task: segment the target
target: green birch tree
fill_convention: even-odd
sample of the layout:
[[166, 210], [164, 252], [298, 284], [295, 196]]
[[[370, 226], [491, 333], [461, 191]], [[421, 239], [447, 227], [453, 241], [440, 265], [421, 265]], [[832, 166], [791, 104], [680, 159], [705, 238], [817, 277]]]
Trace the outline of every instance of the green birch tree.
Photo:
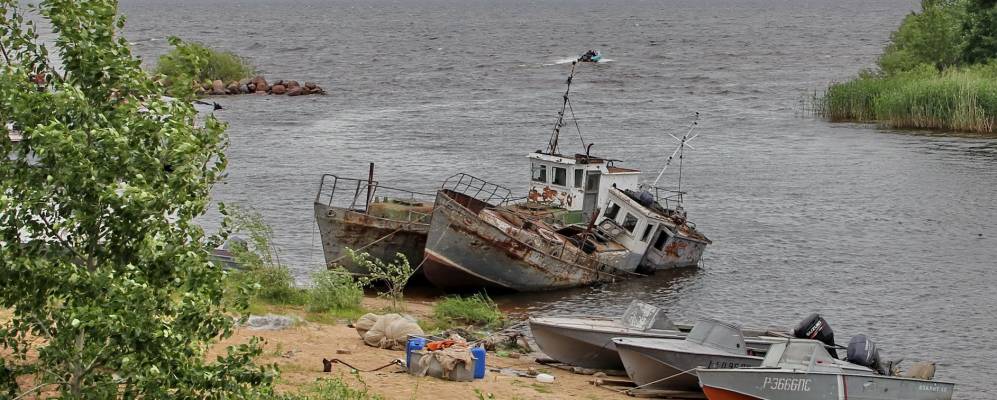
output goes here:
[[[0, 307], [12, 316], [0, 322], [0, 398], [26, 398], [38, 393], [69, 399], [206, 399], [241, 398], [268, 392], [276, 370], [255, 365], [252, 360], [261, 351], [256, 341], [228, 348], [227, 353], [207, 361], [205, 354], [213, 342], [232, 334], [233, 322], [222, 301], [224, 272], [209, 262], [209, 252], [225, 235], [208, 236], [192, 220], [206, 211], [211, 187], [225, 168], [226, 125], [210, 116], [197, 125], [189, 88], [174, 88], [178, 101], [165, 100], [163, 85], [143, 71], [120, 34], [125, 18], [118, 16], [116, 0], [43, 0], [36, 6], [25, 6], [17, 0], [0, 0]], [[55, 64], [27, 14], [47, 22], [56, 35], [51, 45], [60, 60]], [[9, 138], [15, 130], [23, 139], [16, 142]], [[196, 54], [186, 61], [199, 65]]]

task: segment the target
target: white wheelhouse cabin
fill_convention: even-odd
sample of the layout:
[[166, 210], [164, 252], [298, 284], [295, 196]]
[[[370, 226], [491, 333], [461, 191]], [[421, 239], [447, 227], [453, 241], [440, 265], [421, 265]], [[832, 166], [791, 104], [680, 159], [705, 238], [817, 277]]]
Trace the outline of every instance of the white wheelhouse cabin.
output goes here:
[[527, 198], [528, 202], [563, 209], [574, 215], [570, 220], [575, 223], [587, 224], [599, 210], [600, 206], [605, 203], [610, 187], [616, 187], [637, 190], [640, 170], [618, 167], [614, 165], [617, 160], [606, 159], [582, 154], [568, 156], [538, 151], [527, 155], [531, 168], [531, 177]]

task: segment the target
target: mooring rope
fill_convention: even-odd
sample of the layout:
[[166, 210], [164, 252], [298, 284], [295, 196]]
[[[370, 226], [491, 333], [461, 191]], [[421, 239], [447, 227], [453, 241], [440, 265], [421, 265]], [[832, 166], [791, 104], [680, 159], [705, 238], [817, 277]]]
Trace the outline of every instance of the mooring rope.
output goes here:
[[[404, 223], [404, 225], [393, 231], [361, 247], [353, 250], [355, 252], [362, 251], [388, 238], [405, 229], [410, 227], [414, 223], [422, 223], [423, 217], [415, 221], [411, 221]], [[333, 260], [326, 263], [327, 267], [333, 265], [346, 258], [350, 256], [348, 254], [339, 257]], [[331, 233], [332, 229], [326, 231], [323, 233], [327, 234]]]
[[621, 393], [627, 392], [633, 390], [642, 388], [651, 385], [665, 381], [688, 373], [693, 371], [700, 367], [695, 367], [690, 369], [680, 372], [671, 376], [660, 379], [641, 385], [631, 388], [624, 389], [619, 391]]

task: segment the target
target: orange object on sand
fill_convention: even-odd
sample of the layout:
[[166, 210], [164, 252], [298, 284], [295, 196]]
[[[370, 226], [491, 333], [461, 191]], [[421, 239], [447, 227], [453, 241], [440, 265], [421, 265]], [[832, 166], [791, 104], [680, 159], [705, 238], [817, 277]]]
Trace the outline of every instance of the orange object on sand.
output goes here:
[[426, 348], [431, 351], [436, 351], [444, 349], [453, 346], [457, 341], [450, 339], [445, 339], [447, 340], [435, 341], [427, 343]]

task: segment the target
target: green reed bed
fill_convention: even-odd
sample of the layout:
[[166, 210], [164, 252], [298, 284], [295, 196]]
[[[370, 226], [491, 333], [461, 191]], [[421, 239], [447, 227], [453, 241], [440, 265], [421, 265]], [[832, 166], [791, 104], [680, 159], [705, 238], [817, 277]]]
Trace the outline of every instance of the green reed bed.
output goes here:
[[832, 84], [824, 94], [815, 96], [814, 100], [815, 112], [820, 116], [832, 121], [876, 122], [896, 128], [935, 129], [987, 133], [993, 133], [997, 111], [997, 82], [994, 78], [995, 68], [951, 68], [941, 73], [923, 68], [914, 71], [888, 76], [875, 76], [867, 74], [848, 82]]

